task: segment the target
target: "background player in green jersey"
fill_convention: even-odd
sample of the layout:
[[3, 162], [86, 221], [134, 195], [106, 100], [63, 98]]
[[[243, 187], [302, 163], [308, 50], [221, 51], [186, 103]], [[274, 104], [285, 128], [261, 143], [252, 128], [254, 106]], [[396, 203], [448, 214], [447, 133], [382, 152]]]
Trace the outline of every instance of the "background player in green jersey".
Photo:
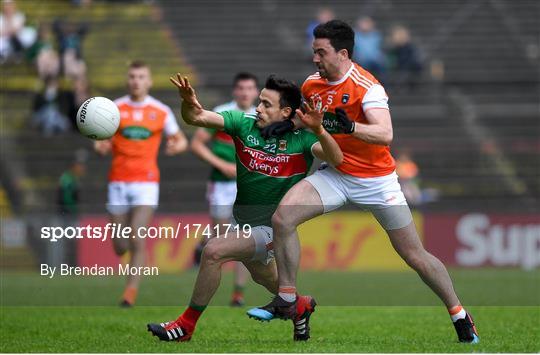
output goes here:
[[[231, 136], [219, 129], [199, 127], [196, 131], [191, 142], [191, 149], [198, 157], [212, 166], [212, 169], [208, 183], [206, 196], [209, 203], [209, 213], [212, 220], [213, 230], [213, 238], [217, 229], [222, 230], [225, 225], [231, 223], [233, 206], [236, 196], [236, 171], [234, 143]], [[254, 103], [259, 94], [257, 77], [253, 74], [245, 72], [240, 72], [234, 76], [232, 94], [233, 100], [214, 108], [213, 111], [218, 113], [231, 110], [252, 114], [256, 114]], [[241, 262], [236, 262], [234, 266], [234, 287], [231, 300], [231, 306], [242, 306], [244, 302], [243, 290], [247, 281], [249, 272]], [[202, 251], [209, 238], [202, 237], [195, 251], [195, 263], [199, 265]]]
[[[225, 111], [220, 114], [204, 110], [187, 78], [177, 74], [177, 78], [170, 80], [177, 86], [182, 102], [182, 116], [185, 122], [192, 125], [223, 130], [233, 137], [236, 149], [237, 183], [238, 190], [233, 215], [240, 229], [212, 238], [204, 248], [199, 271], [189, 307], [174, 321], [157, 324], [148, 324], [148, 330], [162, 341], [185, 341], [191, 338], [197, 321], [219, 286], [221, 275], [221, 265], [228, 261], [242, 261], [256, 282], [264, 286], [273, 294], [277, 293], [277, 272], [273, 259], [271, 217], [281, 198], [293, 185], [306, 176], [315, 156], [333, 165], [339, 165], [343, 159], [343, 155], [334, 139], [323, 129], [321, 103], [313, 102], [307, 105], [305, 115], [300, 111], [301, 97], [299, 88], [289, 81], [270, 76], [261, 92], [256, 116], [237, 111]], [[309, 318], [315, 307], [315, 301], [310, 296], [300, 296], [297, 305], [297, 314], [294, 318], [294, 340], [307, 340], [309, 336]], [[313, 133], [302, 130], [286, 133], [282, 136], [264, 138], [260, 130], [273, 123], [290, 119], [296, 114]]]

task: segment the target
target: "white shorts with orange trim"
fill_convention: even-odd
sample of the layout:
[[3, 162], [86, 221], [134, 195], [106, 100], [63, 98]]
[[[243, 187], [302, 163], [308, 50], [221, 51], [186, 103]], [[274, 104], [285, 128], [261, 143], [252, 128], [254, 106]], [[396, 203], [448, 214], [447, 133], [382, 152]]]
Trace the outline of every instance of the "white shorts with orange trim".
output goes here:
[[150, 206], [154, 208], [157, 208], [159, 200], [159, 183], [155, 182], [121, 182], [116, 181], [108, 183], [108, 198], [107, 209], [110, 214], [123, 214], [128, 212], [132, 207], [139, 206]]
[[365, 210], [371, 211], [376, 218], [385, 230], [392, 230], [401, 228], [407, 226], [412, 220], [412, 216], [404, 195], [401, 190], [397, 175], [395, 172], [385, 176], [369, 178], [361, 178], [339, 172], [334, 168], [324, 164], [320, 169], [306, 179], [317, 191], [323, 204], [325, 214], [342, 206], [348, 201], [360, 207]]

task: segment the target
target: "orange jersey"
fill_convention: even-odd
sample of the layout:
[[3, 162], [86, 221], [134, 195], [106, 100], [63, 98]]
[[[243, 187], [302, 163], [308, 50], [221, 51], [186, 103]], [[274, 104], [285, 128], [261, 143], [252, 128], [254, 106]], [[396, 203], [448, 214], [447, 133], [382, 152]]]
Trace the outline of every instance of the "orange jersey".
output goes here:
[[362, 178], [384, 176], [390, 174], [395, 170], [395, 161], [391, 155], [389, 146], [371, 144], [358, 139], [349, 134], [340, 133], [337, 124], [335, 113], [335, 108], [343, 108], [350, 119], [360, 123], [368, 124], [364, 113], [373, 108], [383, 108], [388, 109], [386, 93], [375, 77], [354, 62], [343, 78], [335, 82], [331, 82], [323, 78], [317, 73], [308, 77], [302, 86], [302, 96], [307, 100], [317, 94], [322, 98], [324, 114], [323, 125], [336, 141], [344, 154], [344, 162], [336, 168], [343, 173]]
[[160, 177], [157, 162], [157, 157], [163, 131], [167, 135], [176, 134], [180, 129], [170, 108], [152, 97], [148, 96], [141, 102], [134, 102], [126, 96], [115, 100], [120, 112], [120, 124], [117, 132], [112, 138], [112, 164], [109, 176], [109, 181], [133, 182], [158, 182]]

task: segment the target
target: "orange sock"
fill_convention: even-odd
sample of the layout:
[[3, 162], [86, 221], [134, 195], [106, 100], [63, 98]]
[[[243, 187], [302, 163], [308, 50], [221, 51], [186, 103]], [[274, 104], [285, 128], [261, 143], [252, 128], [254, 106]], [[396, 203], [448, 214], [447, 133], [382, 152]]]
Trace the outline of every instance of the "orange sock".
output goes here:
[[123, 300], [127, 301], [129, 304], [134, 305], [136, 300], [138, 291], [137, 288], [131, 287], [126, 287], [123, 294]]

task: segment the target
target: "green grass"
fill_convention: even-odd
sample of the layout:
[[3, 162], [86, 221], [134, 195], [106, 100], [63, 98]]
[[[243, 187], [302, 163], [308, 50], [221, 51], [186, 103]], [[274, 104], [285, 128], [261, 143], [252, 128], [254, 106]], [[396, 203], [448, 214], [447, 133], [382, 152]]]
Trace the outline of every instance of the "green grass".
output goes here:
[[[211, 306], [205, 311], [191, 342], [178, 344], [160, 342], [146, 331], [146, 323], [174, 319], [182, 310], [189, 297], [195, 273], [190, 272], [179, 275], [163, 275], [145, 279], [137, 307], [125, 311], [115, 306], [122, 288], [122, 280], [115, 278], [80, 277], [48, 279], [25, 273], [3, 273], [1, 278], [2, 288], [2, 300], [0, 334], [0, 351], [5, 352], [484, 352], [540, 352], [540, 318], [538, 273], [513, 270], [452, 270], [452, 275], [459, 293], [473, 315], [479, 328], [482, 343], [475, 345], [459, 344], [445, 310], [413, 273], [341, 273], [337, 272], [317, 273], [302, 273], [300, 277], [302, 289], [316, 296], [320, 305], [312, 319], [312, 339], [307, 343], [298, 344], [292, 341], [292, 324], [288, 322], [259, 323], [247, 318], [244, 310], [218, 306], [226, 304], [230, 292], [231, 274], [225, 273], [222, 284]], [[250, 283], [246, 296], [250, 304], [260, 304], [269, 300], [269, 294], [260, 287]]]

